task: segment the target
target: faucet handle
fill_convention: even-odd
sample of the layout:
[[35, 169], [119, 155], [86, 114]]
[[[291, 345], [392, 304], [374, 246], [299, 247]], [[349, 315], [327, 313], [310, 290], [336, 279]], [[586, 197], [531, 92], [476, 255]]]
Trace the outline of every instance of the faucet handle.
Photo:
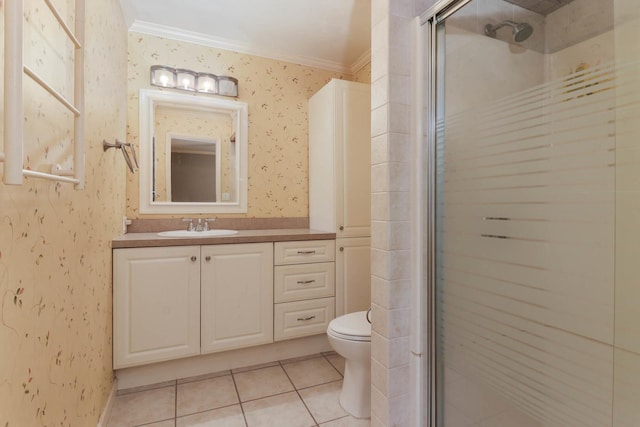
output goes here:
[[216, 221], [216, 218], [207, 218], [209, 219], [204, 219], [205, 222], [204, 227], [204, 231], [208, 231], [210, 229], [209, 226], [209, 222], [212, 222]]
[[185, 218], [182, 219], [183, 222], [187, 222], [189, 223], [187, 229], [187, 231], [194, 231], [195, 228], [193, 223], [193, 219]]

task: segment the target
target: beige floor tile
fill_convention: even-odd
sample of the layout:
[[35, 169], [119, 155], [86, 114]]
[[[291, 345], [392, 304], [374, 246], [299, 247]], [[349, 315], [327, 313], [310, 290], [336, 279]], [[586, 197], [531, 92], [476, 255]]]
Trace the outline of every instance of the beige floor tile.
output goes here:
[[242, 404], [244, 411], [248, 427], [312, 427], [316, 424], [296, 392], [291, 392], [282, 394], [248, 402]]
[[283, 366], [296, 388], [299, 389], [335, 381], [343, 379], [340, 374], [324, 357], [320, 357], [292, 363], [284, 364]]
[[328, 361], [344, 376], [344, 373], [345, 361], [343, 357], [337, 354], [331, 354], [325, 356]]
[[176, 427], [246, 427], [246, 425], [240, 405], [234, 405], [232, 406], [226, 407], [177, 418]]
[[111, 414], [108, 425], [110, 427], [128, 427], [171, 419], [175, 417], [175, 386], [162, 388], [117, 396]]
[[338, 381], [299, 390], [299, 393], [315, 420], [319, 423], [337, 419], [349, 414], [340, 406], [339, 401], [340, 392], [342, 387], [342, 381]]
[[370, 427], [371, 423], [369, 419], [357, 419], [350, 416], [345, 417], [320, 424], [320, 426], [325, 427]]
[[177, 416], [181, 416], [218, 408], [235, 404], [239, 402], [232, 376], [230, 375], [181, 384], [177, 386]]
[[294, 390], [293, 386], [280, 365], [271, 367], [259, 369], [233, 374], [241, 401], [244, 402], [250, 400], [257, 399]]

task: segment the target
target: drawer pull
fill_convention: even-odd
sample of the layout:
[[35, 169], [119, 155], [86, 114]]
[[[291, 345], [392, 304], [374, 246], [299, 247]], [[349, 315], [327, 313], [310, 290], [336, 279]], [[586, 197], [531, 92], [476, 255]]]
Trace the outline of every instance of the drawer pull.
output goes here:
[[300, 250], [296, 252], [299, 254], [315, 254], [316, 252], [315, 250], [311, 250], [305, 251]]
[[313, 279], [315, 280], [308, 280], [304, 281], [300, 280], [297, 281], [297, 284], [308, 284], [313, 283], [317, 280]]
[[312, 316], [311, 316], [303, 318], [297, 318], [298, 321], [306, 321], [314, 319], [316, 316], [314, 315]]

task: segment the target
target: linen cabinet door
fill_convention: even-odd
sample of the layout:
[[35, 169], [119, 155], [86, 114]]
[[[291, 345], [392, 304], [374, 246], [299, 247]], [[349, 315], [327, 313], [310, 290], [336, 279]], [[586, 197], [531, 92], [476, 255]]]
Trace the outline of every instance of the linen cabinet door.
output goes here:
[[201, 303], [201, 352], [207, 353], [246, 347], [273, 342], [273, 243], [258, 243], [256, 244], [238, 244], [202, 246]]
[[114, 368], [116, 369], [200, 354], [200, 246], [178, 246], [176, 247], [116, 249], [113, 252], [113, 326]]
[[340, 239], [336, 240], [336, 317], [345, 314], [354, 312], [367, 310], [371, 304], [371, 261], [370, 238], [354, 238]]

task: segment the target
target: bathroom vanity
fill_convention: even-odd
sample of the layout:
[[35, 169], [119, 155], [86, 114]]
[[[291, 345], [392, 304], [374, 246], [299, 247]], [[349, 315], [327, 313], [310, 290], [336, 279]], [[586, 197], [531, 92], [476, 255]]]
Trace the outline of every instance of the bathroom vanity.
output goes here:
[[[153, 233], [135, 233], [123, 235], [113, 241], [113, 363], [116, 370], [190, 358], [248, 349], [263, 349], [280, 342], [279, 355], [287, 341], [316, 335], [323, 339], [328, 324], [335, 316], [336, 297], [335, 256], [335, 234], [302, 229], [285, 230], [242, 230], [232, 236], [196, 238], [165, 238]], [[213, 368], [227, 369], [233, 365], [226, 362]], [[329, 350], [323, 343], [319, 348]]]

